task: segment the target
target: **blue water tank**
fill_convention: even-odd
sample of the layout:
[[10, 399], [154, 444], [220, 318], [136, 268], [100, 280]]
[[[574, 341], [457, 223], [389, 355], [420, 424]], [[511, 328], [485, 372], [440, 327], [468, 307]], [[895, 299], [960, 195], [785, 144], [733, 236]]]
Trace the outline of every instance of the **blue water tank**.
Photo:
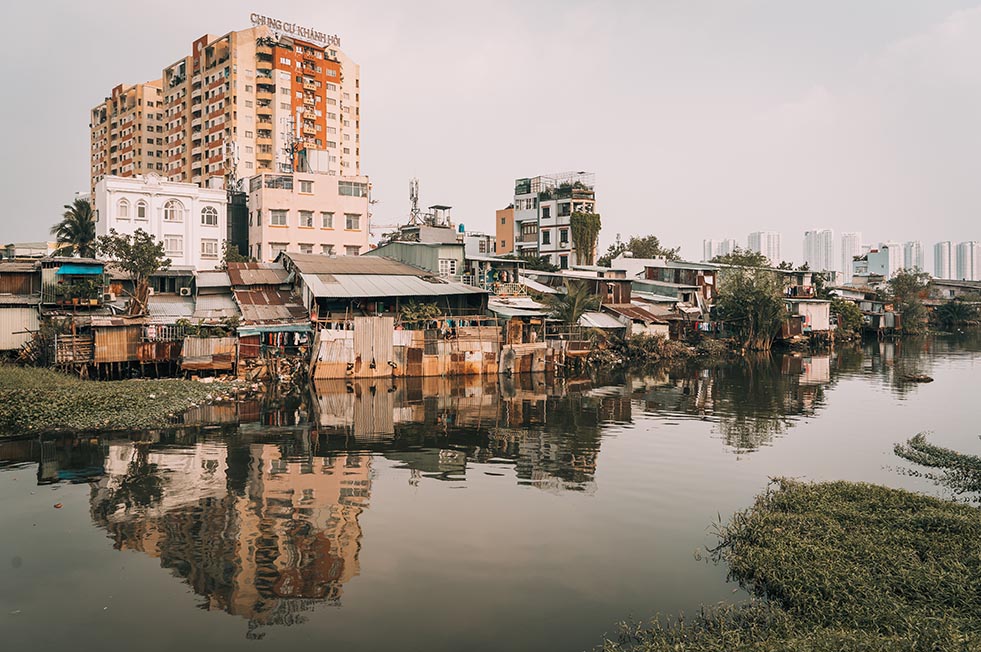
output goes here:
[[458, 227], [458, 232], [461, 233], [465, 233], [465, 225], [461, 224], [459, 224]]

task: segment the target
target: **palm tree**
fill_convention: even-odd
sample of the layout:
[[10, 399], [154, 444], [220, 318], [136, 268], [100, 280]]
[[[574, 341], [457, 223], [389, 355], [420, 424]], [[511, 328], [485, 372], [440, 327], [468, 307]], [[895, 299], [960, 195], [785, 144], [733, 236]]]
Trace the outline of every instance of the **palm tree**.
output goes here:
[[59, 255], [75, 255], [85, 258], [94, 258], [95, 254], [96, 227], [92, 207], [89, 201], [83, 198], [75, 198], [71, 205], [65, 205], [62, 220], [51, 229], [51, 234], [55, 236], [59, 245], [54, 254]]
[[934, 316], [937, 322], [946, 330], [953, 330], [958, 327], [963, 326], [972, 322], [978, 318], [978, 309], [973, 305], [960, 300], [954, 299], [936, 308], [934, 312]]
[[576, 325], [581, 317], [585, 312], [599, 309], [601, 302], [601, 298], [591, 292], [587, 284], [580, 282], [566, 282], [566, 293], [549, 295], [545, 300], [550, 312], [550, 316], [564, 323], [571, 325]]

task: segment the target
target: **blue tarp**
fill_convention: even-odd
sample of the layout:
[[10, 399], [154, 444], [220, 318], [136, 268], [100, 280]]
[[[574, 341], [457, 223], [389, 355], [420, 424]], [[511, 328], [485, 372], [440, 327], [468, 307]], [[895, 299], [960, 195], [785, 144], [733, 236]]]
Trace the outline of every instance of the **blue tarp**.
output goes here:
[[65, 263], [67, 264], [62, 264], [56, 273], [58, 275], [99, 275], [103, 274], [103, 265], [85, 265], [73, 263]]

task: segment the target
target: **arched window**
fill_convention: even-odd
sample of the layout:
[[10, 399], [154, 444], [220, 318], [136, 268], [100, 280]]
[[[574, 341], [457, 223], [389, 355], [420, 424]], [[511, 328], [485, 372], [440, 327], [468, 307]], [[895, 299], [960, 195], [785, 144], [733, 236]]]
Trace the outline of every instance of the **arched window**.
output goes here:
[[129, 209], [130, 205], [127, 199], [120, 199], [117, 205], [117, 219], [129, 219]]
[[218, 212], [216, 208], [212, 206], [205, 206], [201, 212], [201, 221], [202, 225], [211, 226], [218, 226]]
[[136, 205], [136, 219], [145, 220], [147, 219], [147, 204], [144, 200], [139, 200]]
[[164, 206], [164, 221], [178, 222], [183, 221], [183, 206], [179, 201], [172, 199], [166, 202]]

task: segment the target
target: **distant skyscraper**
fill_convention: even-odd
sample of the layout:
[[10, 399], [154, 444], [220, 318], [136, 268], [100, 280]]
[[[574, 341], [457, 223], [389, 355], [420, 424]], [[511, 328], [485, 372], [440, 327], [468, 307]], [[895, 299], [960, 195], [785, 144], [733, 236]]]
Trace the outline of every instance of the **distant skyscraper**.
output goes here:
[[708, 261], [717, 256], [725, 256], [733, 253], [737, 247], [736, 240], [730, 239], [715, 240], [709, 239], [703, 240], [703, 261]]
[[917, 241], [908, 241], [903, 246], [903, 268], [909, 270], [915, 269], [920, 271], [924, 271], [923, 247], [921, 242]]
[[862, 234], [859, 232], [842, 232], [840, 240], [840, 246], [841, 264], [840, 271], [844, 274], [846, 278], [850, 278], [852, 274], [852, 265], [854, 257], [862, 255]]
[[902, 267], [903, 249], [899, 242], [882, 242], [879, 247], [879, 253], [885, 257], [879, 271], [872, 271], [872, 261], [870, 257], [870, 272], [883, 274], [888, 279], [893, 277]]
[[703, 242], [703, 250], [702, 261], [709, 261], [715, 257], [717, 250], [717, 246], [714, 240], [709, 239], [705, 239]]
[[834, 270], [834, 242], [833, 231], [829, 229], [806, 231], [804, 235], [804, 261], [814, 271]]
[[768, 231], [753, 232], [749, 234], [747, 242], [747, 247], [750, 251], [762, 253], [774, 265], [781, 263], [781, 246], [780, 242], [781, 238], [780, 233]]
[[981, 280], [981, 242], [975, 241], [966, 241], [958, 244], [956, 250], [956, 279], [974, 281]]
[[952, 243], [949, 241], [935, 243], [934, 250], [934, 277], [940, 279], [950, 279], [952, 275]]
[[727, 238], [729, 239], [724, 239], [719, 242], [717, 248], [717, 255], [721, 255], [723, 256], [728, 255], [734, 252], [738, 246], [735, 239]]

